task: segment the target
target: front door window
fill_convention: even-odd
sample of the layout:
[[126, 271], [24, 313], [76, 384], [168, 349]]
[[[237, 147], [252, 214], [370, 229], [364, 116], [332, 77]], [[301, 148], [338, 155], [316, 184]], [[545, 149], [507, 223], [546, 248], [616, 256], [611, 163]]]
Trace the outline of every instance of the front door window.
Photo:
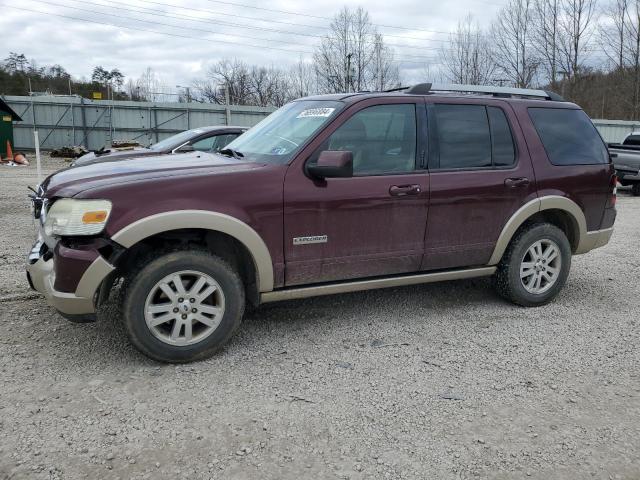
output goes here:
[[315, 162], [320, 152], [324, 150], [341, 151], [351, 151], [353, 155], [354, 176], [358, 176], [406, 173], [415, 170], [416, 150], [416, 117], [414, 104], [391, 104], [368, 107], [356, 113], [333, 133], [323, 144], [310, 161]]

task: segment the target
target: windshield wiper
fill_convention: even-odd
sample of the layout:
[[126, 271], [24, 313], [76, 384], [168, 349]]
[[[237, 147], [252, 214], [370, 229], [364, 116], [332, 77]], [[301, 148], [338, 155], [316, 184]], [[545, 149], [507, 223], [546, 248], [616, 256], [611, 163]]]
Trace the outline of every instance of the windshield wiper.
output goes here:
[[238, 151], [229, 148], [225, 148], [218, 151], [220, 154], [238, 159], [239, 159], [243, 157], [245, 155]]

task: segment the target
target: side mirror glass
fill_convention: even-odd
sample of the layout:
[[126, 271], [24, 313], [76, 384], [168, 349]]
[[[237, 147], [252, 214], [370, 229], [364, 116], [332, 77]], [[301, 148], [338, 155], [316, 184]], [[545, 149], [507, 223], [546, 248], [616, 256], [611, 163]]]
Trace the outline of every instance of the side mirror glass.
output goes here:
[[310, 175], [316, 178], [322, 179], [327, 178], [347, 178], [353, 176], [353, 155], [351, 151], [331, 151], [327, 150], [320, 153], [316, 164], [308, 165], [307, 170]]

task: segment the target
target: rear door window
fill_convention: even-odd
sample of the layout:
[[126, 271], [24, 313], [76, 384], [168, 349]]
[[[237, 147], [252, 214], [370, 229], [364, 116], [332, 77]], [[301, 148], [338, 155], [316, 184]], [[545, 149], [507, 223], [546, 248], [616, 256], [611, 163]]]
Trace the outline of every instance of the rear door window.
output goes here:
[[582, 110], [550, 108], [531, 108], [527, 109], [545, 149], [550, 162], [555, 165], [584, 165], [609, 163], [608, 153], [604, 143], [590, 119]]
[[439, 169], [455, 169], [491, 167], [492, 161], [490, 128], [485, 106], [481, 105], [437, 104], [434, 106], [435, 118], [437, 126], [437, 136], [439, 151]]
[[512, 166], [515, 162], [515, 150], [513, 138], [507, 119], [503, 110], [497, 107], [487, 107], [491, 133], [492, 153], [493, 165], [499, 167]]

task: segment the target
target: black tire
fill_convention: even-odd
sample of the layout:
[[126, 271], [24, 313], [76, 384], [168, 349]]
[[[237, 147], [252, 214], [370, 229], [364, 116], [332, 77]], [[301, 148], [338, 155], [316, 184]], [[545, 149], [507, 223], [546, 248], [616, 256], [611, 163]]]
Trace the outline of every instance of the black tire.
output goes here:
[[[510, 301], [521, 306], [530, 307], [544, 305], [554, 299], [563, 287], [569, 274], [572, 254], [570, 244], [564, 232], [554, 225], [543, 223], [536, 223], [528, 226], [520, 230], [512, 240], [497, 268], [492, 280], [494, 287], [501, 296]], [[558, 246], [560, 253], [560, 271], [555, 281], [548, 290], [542, 293], [532, 293], [526, 289], [520, 277], [520, 267], [525, 255], [530, 247], [539, 240], [553, 242]]]
[[[141, 261], [138, 268], [130, 274], [124, 283], [124, 297], [122, 307], [124, 325], [133, 345], [146, 356], [158, 361], [172, 363], [181, 363], [204, 359], [210, 357], [226, 343], [240, 325], [245, 307], [245, 294], [244, 287], [239, 275], [227, 262], [220, 258], [203, 251], [193, 250], [180, 250], [154, 256], [146, 261]], [[145, 304], [147, 297], [158, 282], [170, 274], [187, 270], [201, 272], [213, 278], [221, 288], [224, 296], [224, 311], [220, 322], [210, 335], [195, 344], [178, 346], [165, 343], [152, 333], [145, 320]]]
[[640, 196], [640, 183], [634, 183], [632, 186], [631, 191], [633, 196]]

